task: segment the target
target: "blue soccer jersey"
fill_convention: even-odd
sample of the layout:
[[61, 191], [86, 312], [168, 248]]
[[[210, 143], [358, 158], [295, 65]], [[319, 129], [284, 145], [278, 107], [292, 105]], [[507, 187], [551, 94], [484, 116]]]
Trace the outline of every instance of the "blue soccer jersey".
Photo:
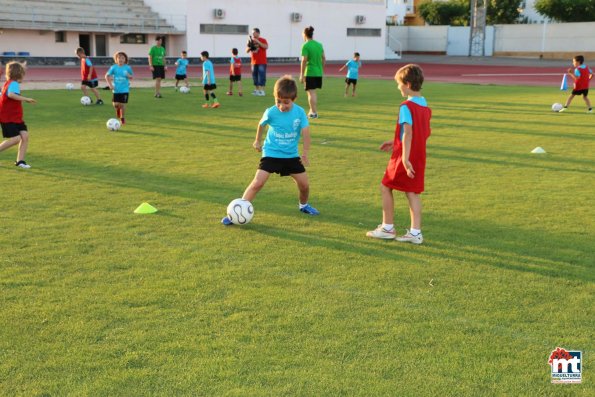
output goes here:
[[176, 61], [177, 65], [176, 71], [176, 75], [186, 75], [187, 73], [187, 67], [189, 63], [189, 60], [184, 58], [181, 58]]
[[19, 95], [21, 94], [20, 87], [19, 83], [16, 81], [12, 81], [9, 85], [7, 90], [7, 94], [13, 93]]
[[113, 76], [113, 82], [114, 88], [113, 92], [117, 94], [124, 93], [129, 93], [130, 85], [129, 77], [133, 77], [133, 72], [130, 66], [125, 64], [125, 65], [120, 66], [116, 64], [111, 66], [107, 73], [108, 76]]
[[203, 85], [212, 85], [216, 84], [213, 63], [209, 60], [208, 59], [204, 61], [203, 66]]
[[302, 129], [309, 126], [308, 118], [303, 108], [294, 103], [289, 111], [285, 112], [281, 112], [276, 106], [272, 106], [265, 111], [259, 123], [262, 126], [268, 126], [268, 132], [263, 146], [262, 157], [287, 158], [294, 158], [299, 157], [298, 145], [300, 138]]
[[352, 60], [351, 60], [346, 63], [347, 71], [347, 73], [346, 78], [351, 79], [357, 80], [358, 79], [359, 69], [361, 66], [361, 62]]

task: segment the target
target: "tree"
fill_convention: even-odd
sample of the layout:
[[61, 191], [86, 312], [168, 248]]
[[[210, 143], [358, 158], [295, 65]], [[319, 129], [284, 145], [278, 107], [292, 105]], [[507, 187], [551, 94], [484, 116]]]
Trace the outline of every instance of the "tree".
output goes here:
[[497, 24], [512, 24], [520, 22], [520, 11], [521, 0], [487, 0], [487, 15], [486, 20], [489, 25]]
[[464, 25], [466, 21], [468, 24], [469, 4], [469, 0], [451, 0], [447, 2], [430, 2], [422, 3], [419, 7], [419, 14], [429, 25]]
[[538, 13], [553, 20], [561, 22], [586, 22], [595, 21], [595, 0], [537, 0], [534, 5], [535, 8]]

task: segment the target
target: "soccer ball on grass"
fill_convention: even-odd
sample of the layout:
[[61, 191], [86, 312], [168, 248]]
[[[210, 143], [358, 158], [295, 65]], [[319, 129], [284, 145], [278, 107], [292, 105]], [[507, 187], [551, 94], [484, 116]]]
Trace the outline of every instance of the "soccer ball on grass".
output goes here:
[[233, 224], [238, 225], [243, 225], [248, 223], [252, 220], [254, 213], [254, 209], [252, 203], [246, 200], [239, 198], [230, 202], [227, 208], [227, 215], [229, 219]]
[[82, 96], [84, 97], [81, 97], [80, 101], [83, 106], [86, 106], [91, 105], [92, 102], [90, 97], [86, 96]]
[[116, 131], [120, 129], [121, 125], [121, 123], [118, 119], [112, 118], [108, 120], [106, 124], [108, 130], [112, 131]]

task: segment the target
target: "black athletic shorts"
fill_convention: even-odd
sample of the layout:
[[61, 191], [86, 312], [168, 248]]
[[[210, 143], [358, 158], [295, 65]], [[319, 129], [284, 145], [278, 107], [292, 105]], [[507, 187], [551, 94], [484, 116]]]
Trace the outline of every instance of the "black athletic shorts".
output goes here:
[[204, 90], [207, 91], [215, 90], [217, 88], [216, 84], [205, 84], [203, 87]]
[[83, 85], [92, 88], [96, 88], [98, 85], [98, 80], [97, 79], [93, 80], [81, 81], [81, 85]]
[[574, 90], [572, 91], [572, 95], [583, 95], [585, 97], [589, 96], [588, 95], [589, 89], [584, 89], [582, 90]]
[[241, 80], [241, 75], [230, 75], [229, 77], [229, 81], [232, 82], [242, 81]]
[[165, 78], [165, 70], [164, 66], [153, 66], [153, 70], [152, 75], [153, 79], [160, 78]]
[[182, 75], [176, 74], [175, 77], [175, 79], [179, 81], [182, 80], [186, 79], [187, 77], [187, 75], [186, 74]]
[[128, 103], [129, 95], [129, 93], [114, 93], [113, 96], [112, 102], [117, 103], [124, 103], [124, 104]]
[[25, 123], [1, 123], [2, 133], [4, 138], [11, 138], [19, 136], [21, 131], [27, 131], [27, 127]]
[[284, 158], [264, 157], [260, 159], [259, 169], [271, 173], [277, 173], [281, 176], [288, 176], [292, 174], [298, 174], [302, 173], [306, 171], [301, 161], [300, 157], [292, 158]]
[[357, 79], [354, 79], [346, 78], [345, 81], [346, 84], [351, 84], [356, 85], [357, 83]]
[[307, 76], [305, 78], [306, 85], [305, 83], [305, 90], [317, 89], [321, 89], [322, 87], [322, 76], [315, 77], [311, 77]]

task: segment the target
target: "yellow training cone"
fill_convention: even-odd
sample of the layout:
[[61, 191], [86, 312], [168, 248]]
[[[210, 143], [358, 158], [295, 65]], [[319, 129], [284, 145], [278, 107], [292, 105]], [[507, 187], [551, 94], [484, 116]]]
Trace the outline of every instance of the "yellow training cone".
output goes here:
[[155, 207], [145, 202], [140, 205], [134, 210], [134, 213], [139, 214], [148, 214], [155, 213], [158, 211]]

